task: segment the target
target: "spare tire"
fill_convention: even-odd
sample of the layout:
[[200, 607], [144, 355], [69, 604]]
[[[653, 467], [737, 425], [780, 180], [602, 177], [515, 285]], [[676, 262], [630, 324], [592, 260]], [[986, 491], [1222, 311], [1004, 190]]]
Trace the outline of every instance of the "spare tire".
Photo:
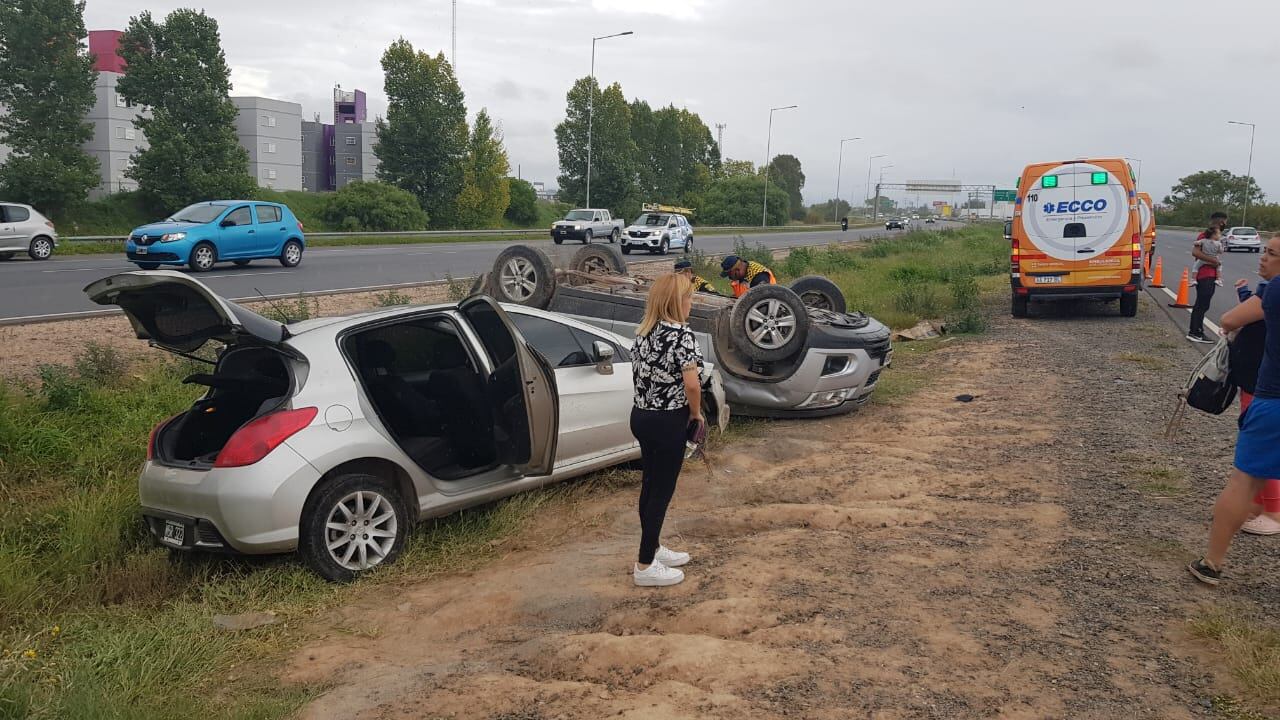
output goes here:
[[805, 306], [841, 313], [847, 312], [846, 301], [842, 291], [836, 284], [823, 276], [810, 275], [801, 277], [793, 281], [789, 286], [801, 299]]
[[589, 245], [581, 247], [573, 256], [569, 265], [569, 270], [594, 274], [607, 274], [611, 273], [627, 275], [627, 264], [615, 245]]
[[807, 312], [800, 296], [785, 286], [765, 284], [754, 287], [738, 299], [733, 308], [729, 327], [730, 339], [734, 348], [755, 362], [775, 362], [789, 358], [804, 350], [809, 328]]
[[544, 309], [550, 304], [556, 288], [556, 278], [554, 266], [545, 253], [538, 249], [524, 245], [513, 245], [503, 250], [495, 259], [488, 283], [489, 294], [501, 302], [509, 302]]

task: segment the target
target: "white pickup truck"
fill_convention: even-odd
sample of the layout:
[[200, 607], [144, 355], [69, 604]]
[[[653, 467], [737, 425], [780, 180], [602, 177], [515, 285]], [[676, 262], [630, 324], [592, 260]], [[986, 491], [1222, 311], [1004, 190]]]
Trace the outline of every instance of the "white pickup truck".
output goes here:
[[607, 238], [610, 243], [617, 243], [621, 236], [625, 221], [620, 219], [613, 219], [608, 209], [575, 209], [568, 212], [564, 219], [554, 223], [551, 228], [551, 237], [556, 244], [560, 244], [566, 239], [580, 240], [585, 244], [589, 244], [596, 238]]

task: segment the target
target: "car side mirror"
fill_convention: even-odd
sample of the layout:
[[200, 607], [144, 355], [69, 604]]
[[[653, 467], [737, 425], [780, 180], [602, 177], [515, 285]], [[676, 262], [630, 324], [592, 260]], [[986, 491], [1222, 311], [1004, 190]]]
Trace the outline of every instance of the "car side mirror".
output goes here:
[[235, 221], [228, 218], [222, 220], [219, 224], [220, 227], [231, 227], [236, 225]]
[[605, 375], [609, 375], [613, 374], [613, 365], [614, 349], [612, 345], [603, 341], [595, 341], [593, 344], [593, 352], [596, 363], [596, 369], [599, 374]]

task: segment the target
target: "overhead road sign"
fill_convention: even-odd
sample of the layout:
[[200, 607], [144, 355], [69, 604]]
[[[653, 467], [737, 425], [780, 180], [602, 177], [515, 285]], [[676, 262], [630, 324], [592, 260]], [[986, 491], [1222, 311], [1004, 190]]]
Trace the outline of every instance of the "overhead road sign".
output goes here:
[[962, 184], [960, 180], [952, 180], [926, 181], [908, 181], [905, 188], [907, 192], [932, 193], [956, 193], [961, 192]]

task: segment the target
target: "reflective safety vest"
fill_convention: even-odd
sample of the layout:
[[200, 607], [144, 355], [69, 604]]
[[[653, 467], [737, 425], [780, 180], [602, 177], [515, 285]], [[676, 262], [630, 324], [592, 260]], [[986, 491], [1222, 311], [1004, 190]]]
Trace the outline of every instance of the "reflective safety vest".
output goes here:
[[706, 292], [715, 293], [716, 291], [709, 281], [695, 274], [691, 279], [695, 292]]
[[776, 279], [770, 269], [754, 261], [747, 261], [748, 267], [746, 275], [744, 279], [740, 281], [735, 280], [731, 281], [733, 292], [735, 298], [743, 296], [751, 287], [753, 280], [762, 273], [767, 275], [767, 284], [776, 284]]

